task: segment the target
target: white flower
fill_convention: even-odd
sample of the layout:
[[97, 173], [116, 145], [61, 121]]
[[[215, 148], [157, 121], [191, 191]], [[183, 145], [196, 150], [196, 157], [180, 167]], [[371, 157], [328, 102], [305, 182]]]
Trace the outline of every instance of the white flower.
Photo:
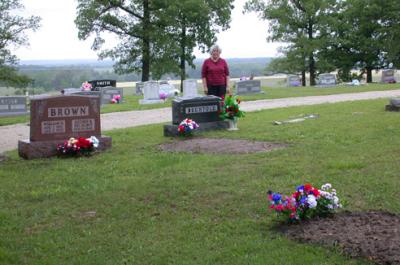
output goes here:
[[307, 202], [309, 206], [309, 208], [315, 208], [317, 206], [317, 202], [315, 196], [313, 195], [308, 195], [307, 198]]
[[333, 186], [329, 183], [325, 183], [327, 184], [322, 185], [321, 189], [326, 191], [327, 190], [331, 189], [332, 187]]
[[333, 203], [336, 205], [340, 204], [339, 203], [339, 198], [337, 196], [333, 196]]
[[89, 139], [92, 143], [94, 148], [97, 148], [99, 145], [99, 141], [95, 136], [91, 136]]

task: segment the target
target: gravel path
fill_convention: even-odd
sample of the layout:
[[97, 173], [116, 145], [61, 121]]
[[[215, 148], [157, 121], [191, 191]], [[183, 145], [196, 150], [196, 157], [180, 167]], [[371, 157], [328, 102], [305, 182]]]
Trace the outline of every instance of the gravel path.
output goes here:
[[[396, 97], [400, 97], [400, 90], [391, 90], [387, 91], [377, 91], [320, 96], [315, 96], [287, 98], [241, 102], [242, 109], [249, 112], [267, 109], [306, 105], [311, 105], [349, 101]], [[133, 111], [109, 113], [101, 115], [101, 124], [103, 132], [109, 130], [121, 128], [132, 127], [157, 123], [170, 122], [172, 118], [171, 108], [163, 108], [158, 109], [139, 111]], [[29, 138], [29, 127], [25, 124], [16, 124], [7, 126], [0, 126], [0, 153], [11, 150], [17, 149], [18, 140]]]

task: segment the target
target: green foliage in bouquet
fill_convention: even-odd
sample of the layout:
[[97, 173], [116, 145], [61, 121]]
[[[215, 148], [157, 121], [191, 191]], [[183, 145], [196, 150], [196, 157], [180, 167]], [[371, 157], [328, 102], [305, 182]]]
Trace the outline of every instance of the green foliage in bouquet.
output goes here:
[[240, 106], [239, 105], [241, 101], [240, 100], [237, 96], [236, 96], [229, 95], [225, 97], [223, 104], [221, 108], [221, 112], [220, 117], [223, 119], [229, 119], [240, 118], [245, 116], [244, 112], [240, 110]]

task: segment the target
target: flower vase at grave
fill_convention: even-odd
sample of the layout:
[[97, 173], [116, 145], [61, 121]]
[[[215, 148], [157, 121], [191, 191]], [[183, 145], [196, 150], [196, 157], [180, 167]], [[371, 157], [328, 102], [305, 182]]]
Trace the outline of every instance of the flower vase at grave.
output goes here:
[[235, 130], [239, 130], [237, 126], [238, 117], [237, 119], [237, 117], [233, 117], [233, 119], [228, 119], [229, 125], [228, 131], [229, 130], [231, 131]]

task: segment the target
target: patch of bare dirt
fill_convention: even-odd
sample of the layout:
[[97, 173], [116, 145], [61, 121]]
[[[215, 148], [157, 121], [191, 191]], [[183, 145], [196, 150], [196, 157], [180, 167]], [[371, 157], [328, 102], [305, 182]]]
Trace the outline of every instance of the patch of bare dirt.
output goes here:
[[325, 218], [309, 220], [296, 225], [286, 225], [280, 228], [287, 236], [301, 242], [320, 244], [328, 246], [336, 246], [342, 249], [344, 253], [352, 257], [362, 257], [379, 264], [400, 264], [400, 217], [391, 213], [370, 211], [372, 212], [344, 212], [336, 214], [329, 218]]
[[232, 139], [227, 139], [223, 138], [219, 139], [215, 138], [203, 138], [195, 137], [197, 138], [179, 139], [175, 139], [172, 143], [168, 143], [160, 145], [160, 149], [163, 151], [172, 152], [205, 153], [218, 154], [244, 154], [262, 152], [268, 152], [277, 149], [285, 148], [289, 145], [285, 144], [273, 143], [269, 142], [255, 141]]

